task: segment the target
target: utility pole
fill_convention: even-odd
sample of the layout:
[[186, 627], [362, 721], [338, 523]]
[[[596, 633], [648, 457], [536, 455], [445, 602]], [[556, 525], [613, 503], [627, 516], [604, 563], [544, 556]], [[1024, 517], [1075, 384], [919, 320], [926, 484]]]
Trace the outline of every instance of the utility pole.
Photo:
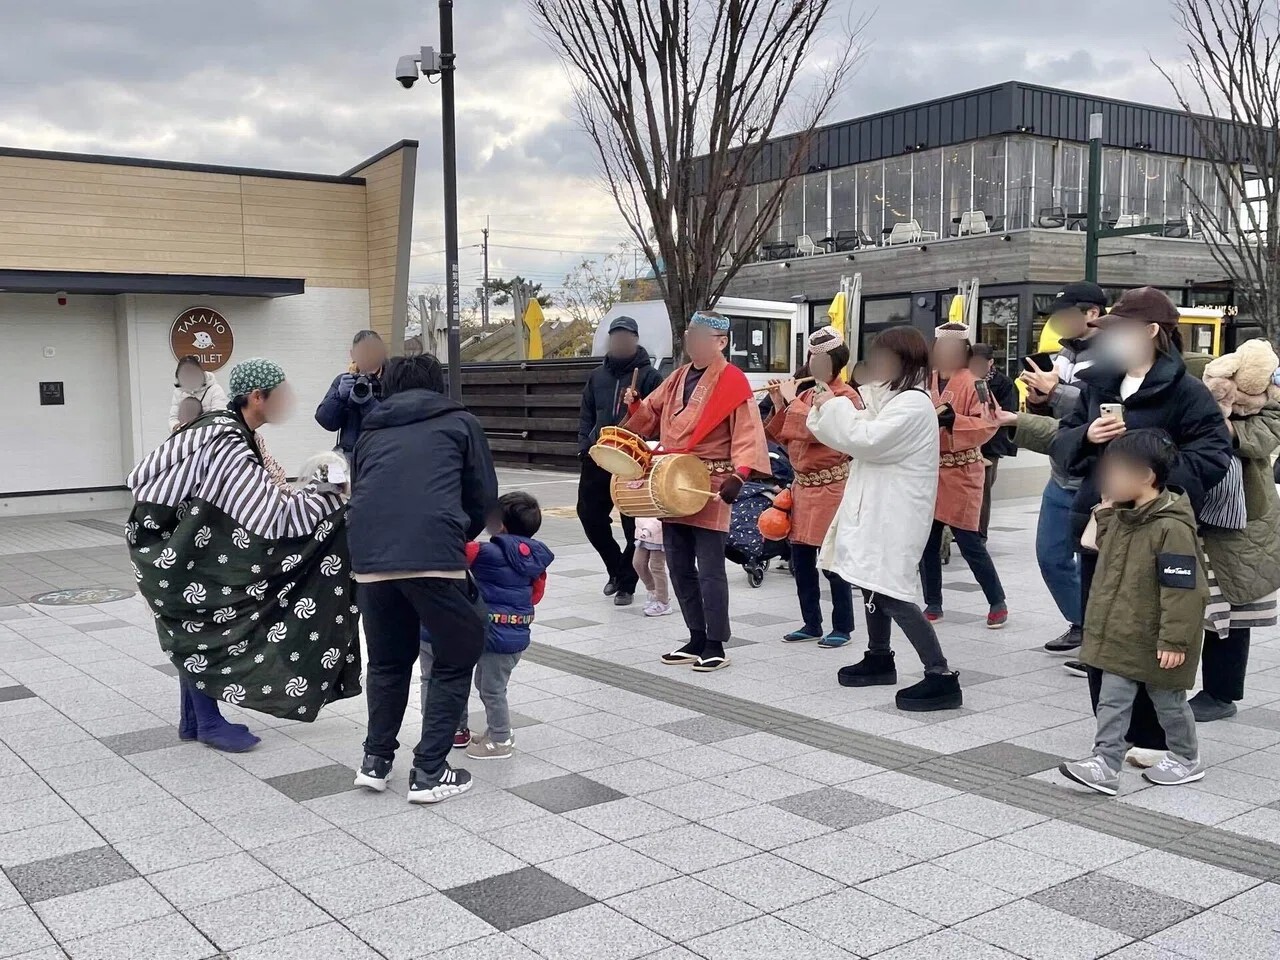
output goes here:
[[440, 55], [445, 232], [446, 236], [447, 322], [449, 388], [451, 399], [460, 400], [461, 392], [460, 293], [457, 191], [455, 100], [455, 57], [453, 39], [453, 0], [439, 0], [440, 30]]
[[524, 316], [532, 294], [532, 288], [530, 284], [522, 282], [512, 285], [511, 296], [515, 314], [514, 327], [517, 360], [522, 361], [527, 360], [527, 351], [526, 332], [524, 324]]
[[482, 298], [481, 316], [482, 330], [487, 330], [489, 326], [489, 262], [488, 258], [489, 250], [489, 219], [486, 215], [486, 226], [482, 229], [483, 239], [482, 243], [483, 259], [483, 286], [484, 294]]
[[1094, 112], [1089, 118], [1089, 157], [1085, 267], [1085, 280], [1096, 284], [1098, 273], [1098, 245], [1101, 226], [1102, 137], [1103, 133], [1103, 114]]

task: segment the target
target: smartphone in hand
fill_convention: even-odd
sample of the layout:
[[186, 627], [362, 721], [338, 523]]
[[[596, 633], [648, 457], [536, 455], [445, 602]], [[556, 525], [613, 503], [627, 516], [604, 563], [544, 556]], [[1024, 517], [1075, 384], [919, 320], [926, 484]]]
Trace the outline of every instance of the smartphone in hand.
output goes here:
[[1121, 423], [1125, 422], [1124, 407], [1122, 403], [1102, 403], [1099, 408], [1101, 418], [1117, 420]]

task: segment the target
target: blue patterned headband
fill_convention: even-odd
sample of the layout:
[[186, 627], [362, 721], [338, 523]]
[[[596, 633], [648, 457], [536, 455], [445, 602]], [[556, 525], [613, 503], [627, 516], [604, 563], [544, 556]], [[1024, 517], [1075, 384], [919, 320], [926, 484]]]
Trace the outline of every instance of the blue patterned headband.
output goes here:
[[719, 334], [728, 334], [730, 330], [730, 320], [718, 313], [697, 311], [692, 316], [689, 323], [690, 326], [698, 325], [706, 327]]

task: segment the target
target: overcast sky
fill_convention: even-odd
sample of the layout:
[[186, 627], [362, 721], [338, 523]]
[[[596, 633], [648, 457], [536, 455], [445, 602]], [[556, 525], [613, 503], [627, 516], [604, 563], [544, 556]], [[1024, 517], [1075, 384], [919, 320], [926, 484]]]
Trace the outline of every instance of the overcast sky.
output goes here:
[[[438, 90], [423, 83], [406, 92], [393, 80], [396, 58], [437, 40], [437, 4], [423, 0], [0, 0], [0, 145], [338, 173], [402, 137], [421, 140], [412, 279], [432, 283], [443, 279]], [[555, 287], [574, 262], [609, 250], [626, 235], [611, 202], [596, 183], [591, 147], [576, 125], [564, 71], [533, 31], [522, 0], [457, 0], [456, 25], [462, 275], [465, 286], [480, 276], [479, 229], [491, 217], [491, 274], [521, 273]], [[855, 0], [834, 0], [843, 17], [871, 14], [868, 57], [829, 119], [842, 119], [1013, 79], [1156, 103], [1170, 103], [1167, 86], [1147, 58], [1177, 63], [1181, 50], [1167, 0], [896, 0], [877, 6]]]

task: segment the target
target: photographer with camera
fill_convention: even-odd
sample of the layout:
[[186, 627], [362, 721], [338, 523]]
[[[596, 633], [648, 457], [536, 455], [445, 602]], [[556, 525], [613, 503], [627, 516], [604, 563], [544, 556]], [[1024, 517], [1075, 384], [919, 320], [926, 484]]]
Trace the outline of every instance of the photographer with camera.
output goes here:
[[365, 417], [376, 407], [382, 398], [382, 372], [387, 359], [387, 349], [379, 334], [372, 330], [361, 330], [353, 339], [349, 369], [335, 378], [326, 395], [316, 410], [315, 420], [324, 429], [339, 434], [337, 447], [350, 461]]

